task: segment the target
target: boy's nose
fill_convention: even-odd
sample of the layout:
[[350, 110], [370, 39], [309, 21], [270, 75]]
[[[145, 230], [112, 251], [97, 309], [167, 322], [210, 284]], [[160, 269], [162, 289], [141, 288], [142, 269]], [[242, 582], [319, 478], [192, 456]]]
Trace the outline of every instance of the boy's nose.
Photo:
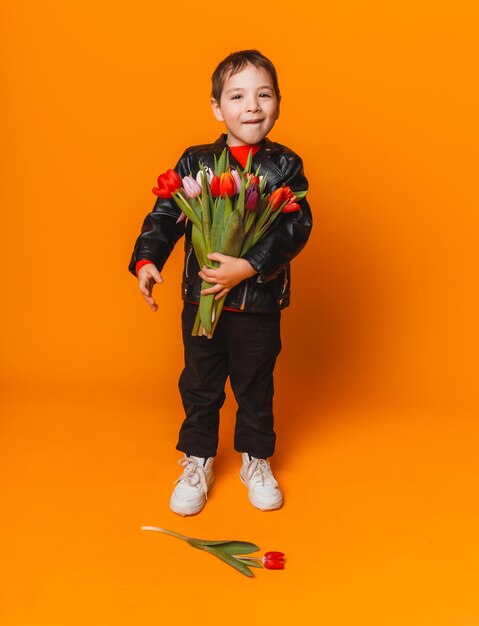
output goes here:
[[260, 105], [258, 101], [254, 100], [247, 103], [246, 110], [249, 111], [256, 111], [260, 110]]

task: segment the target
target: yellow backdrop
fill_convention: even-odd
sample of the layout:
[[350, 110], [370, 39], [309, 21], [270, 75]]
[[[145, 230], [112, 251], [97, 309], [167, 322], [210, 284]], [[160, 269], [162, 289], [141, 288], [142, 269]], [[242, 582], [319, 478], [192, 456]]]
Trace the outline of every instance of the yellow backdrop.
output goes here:
[[[477, 150], [477, 5], [474, 1], [389, 0], [252, 4], [165, 4], [149, 1], [62, 2], [3, 2], [2, 7], [2, 297], [1, 321], [5, 484], [8, 512], [4, 536], [11, 536], [4, 613], [8, 624], [157, 624], [159, 619], [204, 618], [210, 623], [229, 610], [228, 623], [243, 623], [245, 615], [300, 619], [306, 625], [313, 612], [327, 624], [413, 624], [478, 624], [479, 613], [468, 591], [472, 564], [459, 558], [462, 549], [477, 551], [467, 484], [478, 471], [468, 453], [477, 434], [473, 417], [477, 408], [478, 231]], [[292, 306], [283, 314], [283, 346], [276, 377], [278, 450], [276, 466], [286, 492], [286, 508], [270, 516], [251, 510], [237, 476], [238, 460], [232, 449], [233, 402], [228, 399], [223, 418], [218, 490], [199, 517], [183, 520], [168, 511], [169, 492], [178, 472], [174, 447], [182, 413], [176, 385], [182, 362], [179, 321], [182, 244], [178, 244], [163, 273], [165, 284], [156, 288], [157, 314], [147, 307], [126, 267], [143, 219], [156, 200], [150, 191], [160, 173], [173, 166], [186, 146], [213, 141], [224, 130], [209, 110], [210, 77], [218, 62], [231, 51], [256, 47], [275, 62], [283, 97], [280, 117], [269, 137], [303, 155], [315, 225], [309, 244], [293, 263]], [[265, 549], [287, 549], [291, 559], [285, 572], [259, 572], [252, 582], [167, 537], [139, 533], [140, 524], [156, 524], [205, 538], [231, 537], [256, 541]], [[452, 595], [433, 593], [447, 588], [451, 567]], [[399, 586], [410, 600], [401, 604]]]

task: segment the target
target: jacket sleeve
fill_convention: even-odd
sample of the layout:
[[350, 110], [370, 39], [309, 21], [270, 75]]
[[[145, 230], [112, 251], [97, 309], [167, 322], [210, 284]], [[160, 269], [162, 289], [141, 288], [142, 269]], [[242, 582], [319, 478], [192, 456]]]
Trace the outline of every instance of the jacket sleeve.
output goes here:
[[[312, 216], [310, 207], [306, 197], [299, 200], [300, 210], [290, 213], [284, 213], [276, 219], [271, 228], [264, 237], [253, 246], [244, 256], [258, 273], [257, 283], [266, 283], [274, 279], [286, 268], [288, 264], [304, 247], [309, 237], [312, 227]], [[293, 191], [303, 191], [308, 189], [308, 182], [305, 176], [302, 159], [297, 155], [285, 175], [284, 185], [290, 186]]]
[[[140, 260], [147, 259], [153, 262], [160, 272], [171, 253], [176, 243], [185, 232], [185, 220], [176, 223], [181, 212], [173, 199], [165, 199], [158, 197], [152, 211], [145, 218], [139, 235], [136, 241], [128, 269], [136, 278], [136, 263]], [[190, 166], [187, 149], [180, 158], [174, 169], [182, 178], [190, 173]]]

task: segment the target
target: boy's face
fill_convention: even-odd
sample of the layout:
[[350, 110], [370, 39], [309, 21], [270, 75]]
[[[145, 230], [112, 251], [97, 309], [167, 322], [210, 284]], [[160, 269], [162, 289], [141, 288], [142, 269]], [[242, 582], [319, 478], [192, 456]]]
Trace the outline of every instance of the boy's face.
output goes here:
[[265, 69], [248, 64], [238, 73], [226, 76], [219, 104], [213, 97], [211, 101], [212, 109], [217, 120], [225, 123], [227, 130], [227, 145], [232, 146], [258, 144], [270, 131], [279, 115], [279, 103], [275, 93], [271, 76]]

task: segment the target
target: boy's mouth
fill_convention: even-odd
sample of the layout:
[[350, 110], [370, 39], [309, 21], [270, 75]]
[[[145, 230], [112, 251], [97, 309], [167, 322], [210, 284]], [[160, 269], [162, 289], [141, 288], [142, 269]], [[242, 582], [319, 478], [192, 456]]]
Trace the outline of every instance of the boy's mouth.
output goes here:
[[244, 123], [249, 124], [257, 124], [262, 122], [262, 120], [249, 120], [251, 121], [247, 121]]

